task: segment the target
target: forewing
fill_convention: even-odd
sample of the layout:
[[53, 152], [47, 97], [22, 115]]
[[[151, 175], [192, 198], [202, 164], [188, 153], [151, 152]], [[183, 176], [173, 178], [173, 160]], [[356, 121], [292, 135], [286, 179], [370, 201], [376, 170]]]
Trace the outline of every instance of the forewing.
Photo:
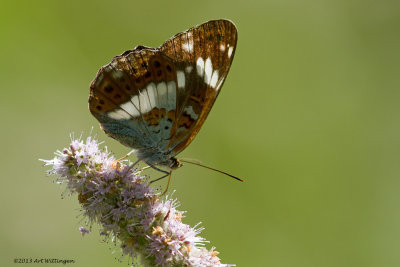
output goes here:
[[176, 155], [186, 147], [191, 142], [198, 132], [204, 122], [218, 95], [228, 73], [234, 56], [237, 40], [237, 31], [235, 26], [231, 21], [225, 20], [213, 20], [200, 25], [178, 34], [159, 47], [159, 50], [173, 60], [177, 77], [177, 107], [176, 118], [172, 127], [171, 138], [168, 147], [171, 155]]

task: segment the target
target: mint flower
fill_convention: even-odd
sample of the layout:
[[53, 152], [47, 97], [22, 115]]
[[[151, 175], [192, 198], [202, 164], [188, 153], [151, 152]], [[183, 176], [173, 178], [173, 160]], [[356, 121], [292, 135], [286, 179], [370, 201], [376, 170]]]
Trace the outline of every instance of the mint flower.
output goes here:
[[[146, 266], [234, 266], [221, 263], [214, 248], [208, 250], [203, 246], [207, 241], [198, 235], [203, 229], [198, 224], [192, 227], [182, 222], [184, 212], [177, 210], [179, 202], [167, 195], [161, 200], [159, 192], [150, 186], [146, 178], [141, 175], [141, 171], [136, 169], [130, 169], [129, 165], [115, 159], [106, 149], [100, 150], [98, 142], [89, 136], [85, 142], [80, 139], [72, 140], [69, 147], [55, 153], [55, 158], [51, 160], [43, 160], [46, 166], [52, 166], [48, 174], [58, 175], [57, 182], [66, 184], [68, 191], [72, 194], [77, 194], [84, 215], [88, 219], [89, 225], [96, 223], [101, 224], [102, 230], [100, 234], [119, 242], [123, 255], [131, 256], [132, 262], [139, 261]], [[82, 235], [90, 234], [90, 230], [80, 226], [80, 231]]]

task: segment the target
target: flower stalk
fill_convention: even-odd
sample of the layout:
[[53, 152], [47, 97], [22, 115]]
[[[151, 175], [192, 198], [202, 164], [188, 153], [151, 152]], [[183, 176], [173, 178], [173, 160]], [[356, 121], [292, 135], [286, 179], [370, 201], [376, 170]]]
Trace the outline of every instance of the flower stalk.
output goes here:
[[[177, 209], [179, 205], [178, 201], [170, 196], [161, 197], [159, 192], [150, 186], [147, 179], [141, 174], [141, 170], [132, 168], [124, 161], [118, 161], [105, 149], [99, 149], [99, 143], [90, 136], [85, 141], [78, 139], [72, 140], [68, 148], [55, 152], [56, 156], [51, 160], [43, 160], [46, 166], [50, 166], [50, 174], [59, 176], [56, 181], [66, 185], [68, 191], [72, 194], [77, 194], [84, 215], [88, 220], [90, 225], [97, 222], [102, 228], [101, 234], [109, 237], [120, 244], [123, 256], [129, 256], [133, 262], [138, 262], [146, 266], [234, 266], [221, 263], [214, 248], [208, 250], [203, 246], [207, 241], [198, 235], [203, 229], [199, 224], [192, 227], [182, 222], [184, 212]], [[90, 230], [81, 227], [80, 232], [84, 235], [89, 234]]]

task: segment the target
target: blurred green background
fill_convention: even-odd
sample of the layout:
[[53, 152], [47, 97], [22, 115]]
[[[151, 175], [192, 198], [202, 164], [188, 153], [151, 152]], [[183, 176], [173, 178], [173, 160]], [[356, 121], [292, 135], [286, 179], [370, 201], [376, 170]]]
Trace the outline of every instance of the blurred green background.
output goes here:
[[1, 159], [2, 168], [0, 238], [0, 266], [15, 266], [13, 258], [55, 258], [76, 260], [75, 266], [128, 266], [115, 260], [121, 253], [111, 244], [104, 244], [96, 231], [82, 239], [77, 227], [83, 225], [76, 196], [60, 199], [65, 187], [53, 184], [53, 177], [47, 177], [39, 158], [51, 159], [54, 151], [68, 145], [70, 132], [89, 134], [93, 125], [95, 134], [119, 157], [130, 151], [102, 133], [87, 107], [89, 85], [100, 67], [108, 63], [112, 57], [140, 44], [155, 47], [178, 32], [211, 19], [230, 18], [238, 27], [239, 39], [234, 62], [221, 94], [197, 138], [180, 156], [200, 159], [206, 164], [245, 178], [245, 183], [240, 183], [214, 172], [194, 166], [186, 166], [174, 172], [171, 187], [182, 204], [180, 208], [188, 211], [185, 222], [193, 225], [201, 221], [206, 228], [202, 235], [219, 251], [222, 262], [246, 266], [302, 267], [373, 266], [400, 266], [400, 120], [400, 1], [319, 1], [315, 0], [257, 1], [126, 1], [4, 1], [0, 3]]

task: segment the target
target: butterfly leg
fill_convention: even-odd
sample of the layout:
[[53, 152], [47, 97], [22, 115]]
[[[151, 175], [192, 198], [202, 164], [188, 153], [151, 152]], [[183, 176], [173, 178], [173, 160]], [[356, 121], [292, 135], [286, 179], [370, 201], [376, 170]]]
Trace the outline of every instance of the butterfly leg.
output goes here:
[[122, 161], [122, 160], [126, 159], [129, 155], [128, 154], [124, 156], [119, 159], [116, 160], [116, 162]]
[[165, 171], [154, 166], [149, 164], [150, 167], [156, 170], [165, 174], [166, 175], [164, 175], [161, 177], [151, 181], [149, 182], [152, 183], [158, 181], [168, 176], [169, 174], [170, 176], [171, 171], [169, 172]]
[[125, 159], [131, 155], [134, 151], [134, 150], [131, 151], [126, 154], [126, 155], [121, 158], [115, 161], [117, 162], [121, 161]]
[[162, 196], [168, 191], [171, 178], [172, 172], [173, 171], [170, 171], [168, 179], [168, 182], [166, 188], [162, 194], [159, 196]]
[[150, 168], [150, 166], [146, 166], [142, 168], [139, 170], [141, 172], [149, 168]]
[[124, 178], [128, 173], [136, 164], [140, 162], [140, 160], [137, 160], [137, 161], [130, 165], [125, 172], [123, 176]]
[[148, 165], [154, 169], [163, 173], [164, 173], [166, 174], [161, 177], [154, 180], [150, 181], [150, 184], [154, 182], [158, 181], [168, 176], [168, 182], [166, 188], [162, 194], [159, 196], [163, 196], [168, 190], [171, 178], [172, 172], [173, 171], [168, 172], [160, 169], [154, 166], [150, 165]]

